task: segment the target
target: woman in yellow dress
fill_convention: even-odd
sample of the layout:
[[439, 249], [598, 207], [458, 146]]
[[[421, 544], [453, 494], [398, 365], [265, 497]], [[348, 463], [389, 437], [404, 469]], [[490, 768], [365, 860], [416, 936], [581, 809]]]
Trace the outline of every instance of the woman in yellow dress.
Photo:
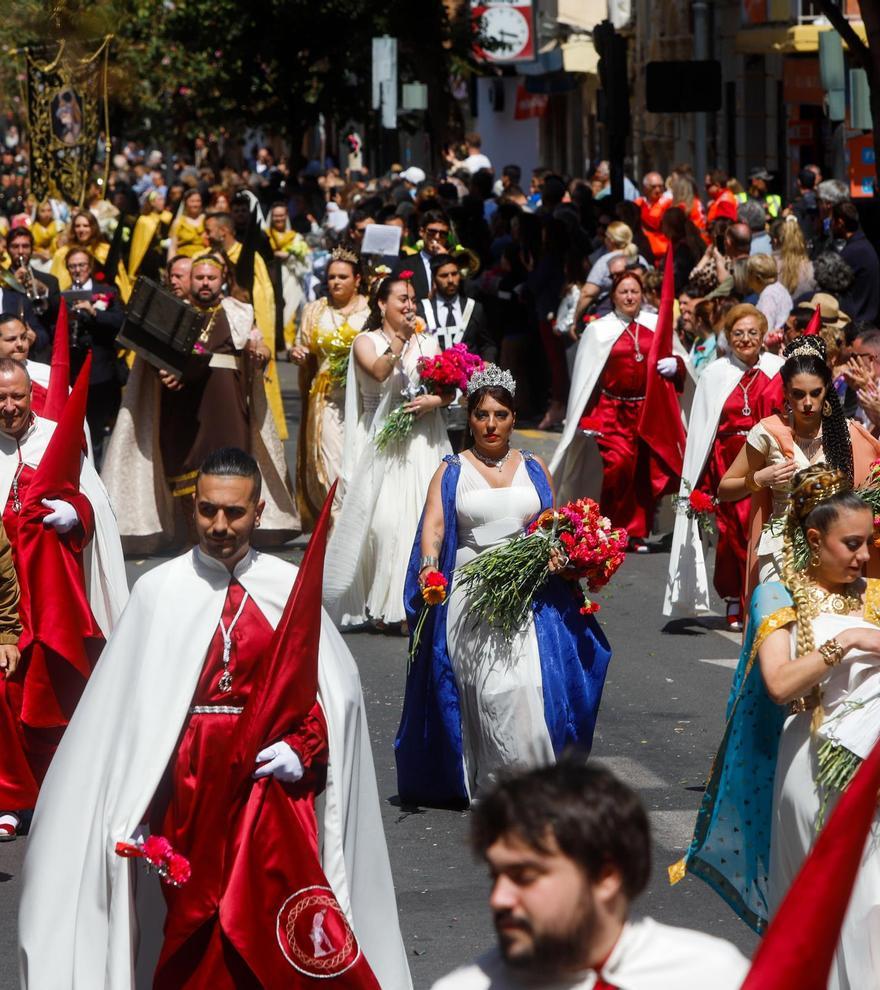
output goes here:
[[47, 200], [39, 204], [36, 208], [34, 220], [30, 228], [34, 238], [34, 259], [41, 262], [51, 262], [58, 245], [58, 240], [63, 228], [56, 220], [54, 214], [51, 203]]
[[184, 255], [191, 258], [205, 252], [203, 199], [200, 191], [194, 187], [183, 193], [181, 210], [171, 226], [168, 254], [169, 260], [177, 255]]
[[309, 398], [303, 405], [297, 449], [296, 498], [304, 532], [310, 531], [331, 486], [341, 471], [344, 430], [344, 389], [351, 346], [356, 335], [363, 329], [369, 314], [368, 301], [359, 292], [361, 277], [358, 256], [346, 249], [337, 247], [332, 254], [327, 273], [328, 296], [305, 306], [295, 345], [290, 352], [291, 360], [300, 366], [300, 395]]
[[304, 237], [290, 227], [287, 203], [278, 201], [270, 207], [268, 225], [265, 230], [274, 258], [271, 274], [277, 300], [281, 299], [282, 311], [282, 324], [285, 343], [289, 350], [296, 344], [296, 317], [305, 300], [302, 281], [309, 269], [308, 260], [310, 249]]
[[145, 205], [145, 211], [138, 218], [132, 232], [128, 266], [128, 276], [132, 281], [141, 273], [154, 279], [159, 278], [167, 256], [167, 241], [163, 249], [163, 241], [168, 237], [173, 218], [172, 213], [166, 209], [165, 196], [157, 189], [148, 194]]
[[[85, 249], [95, 258], [96, 262], [102, 265], [106, 262], [111, 247], [101, 236], [97, 220], [90, 211], [80, 209], [75, 211], [72, 216], [65, 243], [57, 249], [53, 257], [50, 273], [58, 279], [60, 291], [64, 291], [70, 288], [72, 283], [66, 265], [67, 252], [74, 246]], [[124, 266], [120, 259], [115, 280], [116, 286], [123, 302], [127, 302], [131, 292], [131, 284]]]

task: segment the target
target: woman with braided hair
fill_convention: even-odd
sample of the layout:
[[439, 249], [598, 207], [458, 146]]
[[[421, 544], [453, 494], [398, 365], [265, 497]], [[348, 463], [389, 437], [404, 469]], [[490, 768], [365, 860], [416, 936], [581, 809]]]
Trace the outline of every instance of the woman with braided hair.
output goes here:
[[718, 489], [718, 501], [732, 501], [751, 494], [751, 511], [749, 555], [746, 573], [746, 602], [757, 584], [780, 579], [783, 547], [782, 520], [786, 509], [791, 480], [796, 471], [820, 462], [842, 471], [856, 487], [866, 482], [872, 462], [880, 456], [880, 444], [859, 424], [846, 418], [832, 383], [832, 374], [826, 362], [826, 345], [821, 337], [814, 335], [797, 338], [785, 350], [786, 361], [780, 370], [784, 396], [784, 412], [763, 418], [750, 430], [743, 448], [721, 480]]
[[[690, 848], [684, 860], [670, 871], [674, 882], [688, 870], [710, 883], [746, 922], [761, 933], [785, 895], [840, 794], [880, 735], [880, 581], [862, 577], [873, 535], [872, 509], [854, 491], [844, 472], [818, 464], [795, 473], [784, 524], [783, 581], [761, 585], [753, 595], [749, 631], [729, 697], [727, 727], [709, 779]], [[880, 848], [872, 841], [865, 847], [828, 985], [831, 990], [852, 990], [880, 986], [880, 959], [874, 947], [880, 903]], [[876, 815], [873, 834], [880, 826]]]

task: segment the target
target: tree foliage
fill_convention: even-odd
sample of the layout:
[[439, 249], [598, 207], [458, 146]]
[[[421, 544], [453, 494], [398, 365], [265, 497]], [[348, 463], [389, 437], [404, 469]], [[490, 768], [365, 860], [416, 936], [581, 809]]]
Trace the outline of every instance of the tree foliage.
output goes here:
[[[7, 50], [33, 45], [55, 46], [60, 39], [86, 47], [106, 34], [114, 34], [110, 60], [110, 96], [113, 113], [128, 135], [149, 132], [153, 139], [180, 141], [202, 130], [259, 126], [294, 140], [322, 114], [343, 124], [348, 119], [365, 119], [371, 104], [371, 38], [385, 33], [399, 38], [399, 78], [426, 82], [445, 91], [452, 61], [468, 57], [469, 39], [466, 15], [451, 19], [441, 0], [256, 0], [13, 0], [5, 18], [3, 47]], [[23, 59], [6, 54], [0, 86], [15, 92], [15, 75], [23, 70]]]

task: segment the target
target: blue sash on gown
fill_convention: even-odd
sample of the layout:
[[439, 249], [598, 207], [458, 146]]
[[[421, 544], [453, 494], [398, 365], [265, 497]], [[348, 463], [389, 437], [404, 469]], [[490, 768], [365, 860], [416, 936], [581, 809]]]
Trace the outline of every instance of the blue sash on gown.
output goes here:
[[675, 884], [687, 871], [706, 881], [750, 927], [760, 934], [766, 927], [769, 915], [767, 899], [774, 783], [780, 737], [789, 707], [773, 703], [766, 691], [757, 658], [758, 649], [770, 633], [797, 620], [790, 592], [778, 581], [758, 586], [752, 596], [748, 632], [734, 677], [727, 706], [725, 731], [707, 782], [692, 841], [684, 858], [669, 869], [670, 879]]
[[[447, 647], [445, 605], [431, 608], [421, 634], [420, 647], [408, 671], [401, 722], [394, 745], [397, 768], [399, 797], [403, 803], [436, 806], [467, 806], [468, 797], [463, 760], [460, 703], [457, 685]], [[581, 615], [578, 597], [566, 580], [552, 576], [543, 586], [532, 604], [540, 658], [545, 718], [555, 754], [572, 745], [589, 752], [611, 650], [605, 635], [592, 615]], [[456, 493], [461, 467], [458, 455], [444, 457], [447, 466], [441, 484], [445, 536], [439, 555], [439, 568], [449, 581], [447, 596], [451, 593], [458, 542]], [[407, 574], [404, 602], [411, 635], [424, 605], [418, 581], [424, 513], [417, 530]], [[527, 472], [539, 495], [542, 511], [554, 504], [551, 489], [541, 464], [523, 451]]]

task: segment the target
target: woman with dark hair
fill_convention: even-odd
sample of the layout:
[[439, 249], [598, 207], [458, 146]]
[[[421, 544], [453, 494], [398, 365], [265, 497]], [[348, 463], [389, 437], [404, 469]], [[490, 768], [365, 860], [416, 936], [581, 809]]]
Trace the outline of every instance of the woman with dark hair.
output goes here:
[[[743, 303], [730, 310], [723, 323], [728, 352], [715, 360], [698, 380], [684, 456], [680, 496], [686, 500], [692, 491], [700, 490], [714, 498], [720, 481], [744, 445], [748, 434], [762, 416], [761, 410], [774, 405], [781, 389], [777, 374], [784, 361], [778, 356], [762, 352], [768, 321], [756, 307]], [[717, 594], [727, 601], [727, 626], [735, 631], [742, 630], [743, 600], [749, 541], [750, 500], [745, 496], [737, 501], [725, 501], [717, 507], [716, 521], [718, 533], [713, 581]], [[682, 513], [676, 517], [670, 556], [664, 614], [680, 613], [690, 615], [710, 612], [708, 578], [698, 521]]]
[[675, 277], [675, 293], [679, 294], [687, 283], [691, 271], [703, 255], [704, 245], [697, 228], [690, 222], [681, 206], [671, 206], [664, 214], [661, 223], [661, 232], [668, 240], [673, 250], [673, 261]]
[[[461, 806], [488, 789], [501, 771], [550, 764], [568, 744], [589, 750], [611, 650], [593, 616], [582, 616], [570, 584], [554, 576], [540, 589], [523, 627], [510, 636], [472, 618], [469, 593], [455, 582], [455, 570], [489, 550], [518, 537], [534, 516], [554, 503], [548, 470], [537, 456], [512, 448], [515, 382], [509, 373], [491, 365], [471, 378], [468, 389], [468, 423], [473, 446], [459, 455], [445, 458], [432, 480], [410, 559], [405, 592], [410, 628], [414, 628], [424, 606], [421, 591], [429, 572], [440, 569], [450, 583], [447, 604], [430, 612], [408, 675], [401, 726], [395, 743], [399, 794], [404, 802]], [[556, 574], [564, 565], [556, 556], [549, 565]]]
[[332, 484], [339, 477], [342, 464], [344, 433], [344, 390], [353, 339], [364, 329], [369, 313], [368, 301], [360, 292], [361, 272], [358, 256], [345, 248], [336, 248], [327, 267], [328, 296], [306, 305], [303, 309], [295, 344], [289, 352], [291, 360], [300, 366], [300, 391], [302, 411], [297, 449], [296, 498], [304, 532], [311, 531]]
[[[454, 391], [444, 395], [423, 394], [419, 385], [418, 359], [441, 353], [436, 336], [423, 333], [424, 325], [416, 318], [416, 303], [411, 271], [401, 270], [378, 281], [373, 293], [366, 329], [353, 338], [345, 388], [345, 424], [340, 481], [341, 510], [328, 547], [324, 603], [336, 623], [344, 628], [372, 623], [379, 630], [401, 629], [406, 619], [403, 602], [406, 564], [431, 477], [443, 456], [451, 451], [441, 410], [453, 399]], [[393, 412], [401, 407], [416, 417], [409, 435], [391, 441], [380, 451], [375, 438]]]
[[846, 418], [833, 385], [831, 372], [826, 362], [826, 345], [821, 337], [814, 335], [799, 338], [785, 349], [786, 360], [780, 371], [784, 396], [784, 412], [761, 419], [750, 431], [744, 446], [718, 485], [718, 501], [734, 501], [752, 495], [749, 558], [746, 576], [746, 601], [757, 584], [779, 579], [782, 572], [783, 537], [780, 526], [787, 507], [791, 480], [796, 471], [821, 462], [844, 473], [857, 487], [867, 479], [871, 463], [880, 456], [880, 444], [860, 424]]
[[[657, 498], [664, 492], [678, 490], [679, 480], [639, 437], [640, 416], [650, 373], [673, 379], [680, 389], [684, 382], [684, 362], [681, 357], [660, 358], [652, 368], [648, 360], [658, 314], [644, 312], [642, 279], [633, 271], [623, 271], [614, 277], [611, 296], [615, 310], [590, 324], [581, 337], [573, 371], [565, 428], [550, 465], [562, 501], [589, 495], [597, 500], [614, 525], [628, 529], [632, 551], [647, 552], [645, 541], [650, 532]], [[596, 477], [602, 477], [601, 496], [596, 490]]]
[[[781, 903], [845, 787], [878, 737], [876, 705], [880, 648], [880, 581], [862, 577], [873, 536], [872, 509], [853, 492], [851, 480], [844, 472], [819, 463], [794, 474], [785, 518], [782, 580], [759, 586], [753, 597], [749, 629], [727, 706], [728, 720], [720, 750], [716, 755], [688, 854], [673, 872], [677, 878], [689, 871], [709, 882], [744, 921], [760, 933]], [[857, 990], [880, 985], [880, 966], [876, 951], [876, 919], [880, 906], [880, 857], [876, 841], [869, 840], [861, 856], [827, 985], [831, 990]], [[870, 832], [877, 833], [878, 818], [876, 810]]]

